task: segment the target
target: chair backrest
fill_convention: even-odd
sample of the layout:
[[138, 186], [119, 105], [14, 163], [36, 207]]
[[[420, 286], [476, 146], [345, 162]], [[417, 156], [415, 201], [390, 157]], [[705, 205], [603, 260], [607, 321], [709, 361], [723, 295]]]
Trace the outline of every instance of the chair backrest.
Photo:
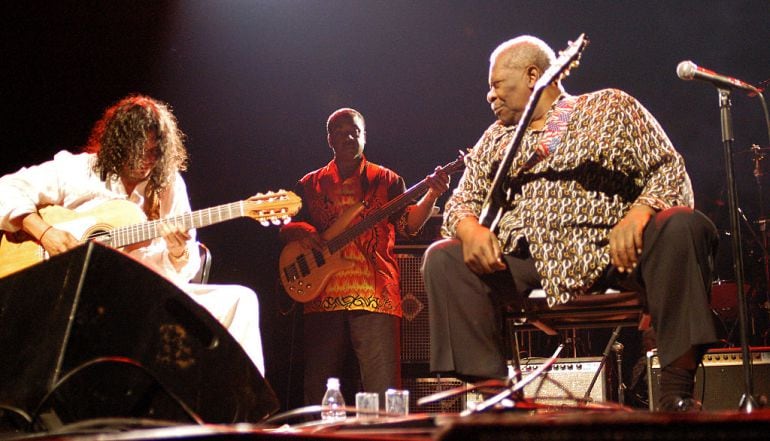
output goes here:
[[204, 244], [199, 242], [198, 244], [201, 263], [200, 267], [197, 273], [190, 281], [192, 283], [207, 284], [209, 277], [212, 257], [210, 251]]

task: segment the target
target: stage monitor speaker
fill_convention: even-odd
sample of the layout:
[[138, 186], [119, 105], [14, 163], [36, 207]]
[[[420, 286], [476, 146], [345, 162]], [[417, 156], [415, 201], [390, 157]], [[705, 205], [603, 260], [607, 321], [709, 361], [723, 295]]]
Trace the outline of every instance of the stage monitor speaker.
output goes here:
[[428, 301], [420, 268], [422, 263], [423, 254], [427, 246], [416, 245], [411, 247], [403, 246], [396, 248], [396, 255], [400, 270], [400, 286], [403, 314], [401, 330], [401, 357], [402, 363], [428, 363], [430, 359], [430, 345], [429, 330]]
[[466, 392], [461, 392], [451, 397], [446, 398], [442, 400], [420, 406], [416, 405], [418, 400], [436, 393], [466, 386], [467, 384], [455, 378], [433, 377], [405, 377], [402, 381], [402, 387], [410, 392], [410, 412], [419, 413], [457, 413], [466, 409], [470, 395]]
[[[743, 357], [741, 348], [711, 349], [704, 356], [702, 362], [696, 373], [695, 398], [701, 401], [703, 410], [738, 410], [741, 398], [745, 390], [744, 381]], [[770, 393], [770, 347], [750, 347], [752, 366], [753, 393], [758, 403], [767, 402], [767, 398]], [[647, 352], [648, 385], [650, 410], [657, 410], [657, 400], [660, 394], [660, 364], [657, 352], [655, 350]]]
[[[559, 358], [541, 379], [536, 379], [527, 385], [524, 390], [525, 397], [550, 405], [574, 405], [584, 398], [601, 364], [601, 357], [580, 357], [576, 358]], [[608, 372], [606, 363], [598, 376], [588, 397], [591, 402], [598, 403], [609, 401], [614, 395], [611, 390], [611, 377]], [[542, 358], [526, 358], [521, 360], [522, 374], [525, 376], [540, 367], [548, 359]], [[509, 366], [509, 373], [513, 375], [512, 366]]]
[[216, 319], [172, 283], [119, 251], [92, 242], [0, 280], [0, 406], [34, 418], [47, 413], [49, 421], [69, 422], [108, 417], [130, 417], [192, 422], [197, 419], [207, 423], [258, 422], [278, 409], [278, 399], [240, 346]]

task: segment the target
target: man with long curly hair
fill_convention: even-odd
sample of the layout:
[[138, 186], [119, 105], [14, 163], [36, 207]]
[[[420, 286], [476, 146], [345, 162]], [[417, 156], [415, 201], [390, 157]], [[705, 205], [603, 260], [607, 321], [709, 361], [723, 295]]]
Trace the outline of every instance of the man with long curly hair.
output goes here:
[[[144, 95], [130, 95], [109, 107], [94, 127], [84, 152], [76, 154], [65, 151], [58, 152], [52, 160], [0, 177], [0, 230], [11, 233], [22, 231], [40, 244], [51, 257], [79, 246], [82, 242], [69, 232], [48, 223], [37, 210], [53, 205], [79, 212], [95, 209], [106, 201], [123, 200], [136, 204], [148, 220], [157, 220], [189, 213], [191, 209], [185, 182], [179, 173], [187, 168], [187, 156], [183, 135], [172, 112], [167, 104]], [[250, 289], [236, 285], [203, 285], [187, 283], [197, 272], [201, 264], [194, 230], [186, 231], [171, 223], [161, 223], [161, 237], [124, 248], [125, 252], [175, 283], [217, 318], [241, 345], [260, 372], [265, 373], [259, 326], [257, 295]]]

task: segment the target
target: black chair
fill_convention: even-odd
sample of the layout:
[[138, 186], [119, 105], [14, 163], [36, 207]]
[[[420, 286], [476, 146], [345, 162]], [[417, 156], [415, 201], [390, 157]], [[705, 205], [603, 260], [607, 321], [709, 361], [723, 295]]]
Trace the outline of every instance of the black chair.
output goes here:
[[551, 308], [547, 306], [545, 295], [542, 290], [535, 290], [528, 296], [520, 307], [510, 307], [506, 312], [506, 316], [517, 330], [538, 329], [549, 335], [557, 335], [557, 330], [573, 329], [614, 328], [618, 326], [625, 327], [636, 326], [640, 329], [646, 329], [649, 325], [649, 317], [645, 312], [640, 296], [637, 292], [609, 290], [603, 293], [599, 293], [577, 296], [566, 304], [557, 305]]
[[[519, 331], [541, 331], [549, 335], [557, 335], [559, 330], [566, 330], [600, 328], [615, 328], [606, 346], [600, 363], [583, 395], [582, 399], [568, 390], [558, 381], [551, 379], [557, 385], [557, 389], [568, 392], [566, 398], [588, 408], [607, 408], [603, 404], [589, 405], [592, 400], [590, 394], [607, 360], [610, 350], [622, 327], [637, 326], [640, 330], [649, 327], [649, 317], [646, 313], [640, 295], [635, 292], [610, 291], [577, 297], [566, 304], [548, 308], [544, 290], [534, 290], [526, 299], [518, 304], [507, 307], [502, 317], [511, 348], [513, 376], [503, 383], [497, 378], [436, 393], [418, 400], [418, 405], [423, 405], [444, 399], [471, 390], [477, 390], [493, 396], [463, 411], [460, 415], [467, 415], [478, 412], [482, 412], [503, 402], [510, 397], [514, 398], [513, 405], [529, 411], [538, 407], [532, 400], [525, 400], [525, 387], [532, 385], [539, 379], [541, 384], [547, 377], [551, 367], [559, 368], [556, 362], [564, 345], [560, 344], [555, 353], [537, 368], [529, 371], [525, 379], [522, 374], [522, 364], [517, 335]], [[618, 383], [619, 398], [622, 391], [622, 382]], [[576, 363], [574, 371], [581, 370], [581, 365]], [[565, 369], [573, 369], [571, 364]], [[560, 397], [546, 397], [550, 399]], [[618, 407], [608, 406], [613, 409]]]
[[201, 262], [200, 268], [194, 277], [189, 281], [192, 283], [206, 284], [208, 281], [210, 272], [212, 256], [210, 250], [203, 244], [199, 242], [198, 245]]
[[[548, 307], [545, 294], [542, 290], [535, 290], [520, 304], [507, 308], [504, 315], [506, 331], [509, 338], [515, 381], [522, 381], [522, 363], [517, 332], [539, 330], [550, 336], [559, 335], [559, 331], [585, 329], [613, 328], [614, 330], [603, 352], [600, 364], [593, 378], [586, 394], [590, 392], [608, 358], [621, 329], [625, 327], [637, 327], [640, 331], [650, 327], [650, 317], [646, 312], [640, 294], [636, 292], [609, 290], [605, 292], [578, 296], [566, 304], [557, 305], [551, 308]], [[618, 398], [622, 405], [622, 380], [618, 384]]]

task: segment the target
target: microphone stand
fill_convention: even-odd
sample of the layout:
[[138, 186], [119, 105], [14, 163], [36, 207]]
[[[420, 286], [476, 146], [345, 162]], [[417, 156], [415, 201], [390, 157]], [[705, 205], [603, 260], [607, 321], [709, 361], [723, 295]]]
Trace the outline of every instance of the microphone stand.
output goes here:
[[724, 149], [724, 154], [727, 184], [733, 258], [738, 294], [738, 308], [744, 379], [744, 391], [739, 403], [739, 409], [748, 413], [752, 412], [758, 407], [753, 394], [753, 379], [747, 328], [748, 324], [748, 310], [744, 287], [742, 246], [736, 186], [734, 176], [732, 149], [734, 138], [733, 134], [730, 89], [718, 88], [722, 138]]
[[618, 402], [621, 406], [625, 404], [625, 397], [626, 385], [624, 384], [623, 377], [622, 364], [623, 360], [622, 357], [624, 346], [622, 343], [616, 341], [612, 346], [612, 350], [616, 355], [616, 364], [618, 383]]
[[[754, 176], [757, 181], [760, 197], [759, 201], [760, 207], [760, 230], [762, 234], [762, 248], [763, 256], [765, 300], [763, 303], [763, 310], [766, 314], [770, 313], [770, 255], [767, 250], [769, 246], [767, 225], [770, 220], [766, 215], [765, 210], [762, 183], [762, 178], [763, 174], [760, 161], [764, 160], [764, 155], [761, 154], [761, 149], [752, 147], [755, 154], [755, 165]], [[761, 88], [758, 89], [757, 95], [760, 101], [763, 112], [768, 133], [768, 138], [770, 141], [770, 113], [766, 101], [762, 92], [767, 85], [770, 84], [770, 78], [761, 83]], [[766, 330], [764, 336], [768, 335]]]

